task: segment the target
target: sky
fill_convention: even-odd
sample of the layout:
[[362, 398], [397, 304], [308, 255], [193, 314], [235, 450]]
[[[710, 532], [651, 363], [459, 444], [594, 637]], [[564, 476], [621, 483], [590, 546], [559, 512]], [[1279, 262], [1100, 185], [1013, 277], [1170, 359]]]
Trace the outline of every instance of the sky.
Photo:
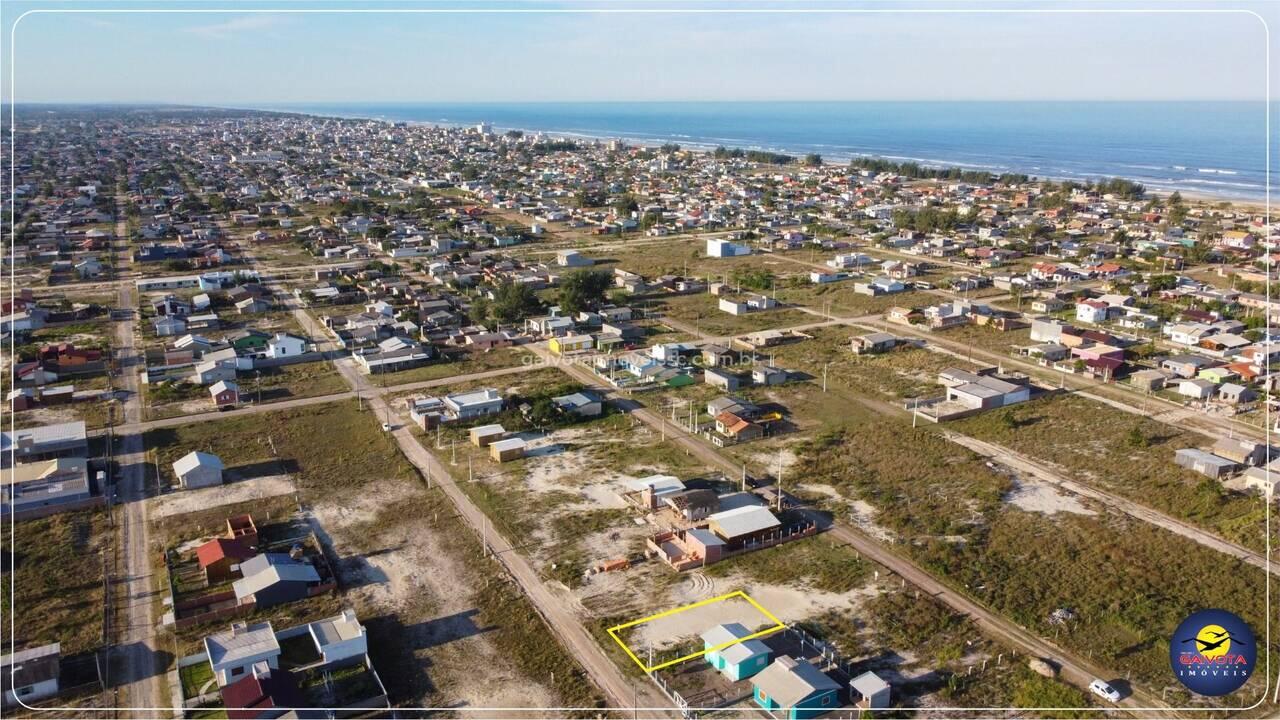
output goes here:
[[[1208, 1], [1032, 3], [1005, 0], [899, 3], [878, 1], [797, 0], [788, 6], [828, 10], [816, 13], [765, 13], [780, 6], [770, 0], [709, 0], [678, 4], [683, 9], [751, 10], [755, 12], [675, 13], [667, 0], [625, 0], [621, 3], [435, 0], [358, 3], [354, 0], [277, 0], [273, 2], [18, 2], [0, 2], [12, 64], [0, 82], [6, 102], [153, 102], [250, 107], [291, 103], [727, 100], [1257, 100], [1265, 98], [1268, 34], [1261, 18], [1229, 9], [1254, 9], [1280, 29], [1280, 4]], [[902, 10], [1025, 9], [1087, 10], [1079, 13], [909, 13]], [[467, 9], [467, 13], [343, 13], [353, 7], [375, 10]], [[1155, 7], [1175, 13], [1097, 12]], [[837, 13], [832, 8], [860, 8], [893, 12]], [[1280, 73], [1273, 73], [1272, 92], [1280, 100]]]

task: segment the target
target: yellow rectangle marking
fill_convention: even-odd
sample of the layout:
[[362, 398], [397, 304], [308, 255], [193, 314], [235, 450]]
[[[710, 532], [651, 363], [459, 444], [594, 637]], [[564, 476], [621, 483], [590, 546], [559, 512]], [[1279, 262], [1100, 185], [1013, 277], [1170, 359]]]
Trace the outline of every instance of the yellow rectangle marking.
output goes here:
[[[607, 632], [632, 660], [647, 674], [673, 665], [704, 656], [707, 652], [715, 652], [746, 641], [772, 634], [787, 627], [780, 620], [741, 590], [733, 592], [664, 611], [642, 618], [608, 628]], [[699, 607], [731, 599], [736, 597], [740, 597], [775, 624], [753, 634], [655, 665], [651, 667], [644, 663], [618, 635], [618, 631], [622, 630]]]

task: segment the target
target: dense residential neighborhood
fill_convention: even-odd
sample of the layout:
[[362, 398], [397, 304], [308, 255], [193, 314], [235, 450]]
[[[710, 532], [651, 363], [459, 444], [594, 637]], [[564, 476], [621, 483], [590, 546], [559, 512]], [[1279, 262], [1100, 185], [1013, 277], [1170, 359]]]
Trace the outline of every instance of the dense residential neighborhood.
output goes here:
[[[798, 718], [969, 707], [1212, 708], [1210, 700], [1167, 682], [1169, 634], [1186, 613], [1229, 596], [1255, 629], [1269, 622], [1266, 519], [1276, 506], [1280, 452], [1267, 442], [1280, 406], [1280, 306], [1266, 294], [1280, 258], [1280, 227], [1257, 207], [1153, 193], [1127, 180], [1063, 182], [863, 158], [841, 163], [755, 151], [650, 146], [529, 132], [226, 110], [59, 108], [18, 123], [6, 269], [17, 286], [0, 311], [7, 372], [0, 509], [12, 524], [14, 653], [5, 656], [6, 700], [107, 709], [120, 697], [168, 716], [246, 718], [408, 716], [418, 708], [580, 708], [582, 714], [628, 718], [638, 706], [688, 718], [719, 712]], [[1229, 699], [1238, 706], [1267, 686], [1260, 675]], [[1119, 700], [1090, 688], [1099, 679], [1125, 687]]]

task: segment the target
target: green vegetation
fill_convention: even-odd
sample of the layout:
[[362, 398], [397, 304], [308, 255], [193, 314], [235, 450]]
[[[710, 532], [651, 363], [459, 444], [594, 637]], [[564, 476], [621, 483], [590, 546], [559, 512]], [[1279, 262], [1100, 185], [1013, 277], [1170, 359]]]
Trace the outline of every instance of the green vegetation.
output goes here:
[[873, 566], [847, 546], [820, 536], [810, 538], [736, 556], [706, 568], [703, 572], [711, 577], [728, 577], [740, 573], [754, 581], [768, 584], [789, 585], [800, 583], [815, 590], [836, 593], [844, 593], [862, 586], [870, 575]]
[[[1043, 676], [1028, 673], [1027, 677], [1020, 681], [1015, 688], [1012, 700], [1013, 706], [1021, 708], [1086, 708], [1090, 705], [1083, 692], [1076, 688]], [[1038, 716], [1046, 718], [1077, 718], [1090, 717], [1092, 713], [1059, 710], [1039, 712]]]
[[244, 416], [148, 431], [145, 436], [146, 447], [153, 451], [162, 474], [168, 474], [172, 462], [196, 448], [217, 455], [232, 473], [239, 466], [266, 463], [269, 471], [261, 474], [293, 473], [300, 487], [308, 491], [344, 494], [355, 490], [351, 478], [411, 478], [417, 476], [416, 470], [405, 460], [389, 435], [380, 431], [378, 423], [365, 405], [362, 411], [355, 399]]
[[953, 430], [996, 443], [1067, 470], [1072, 477], [1201, 526], [1259, 551], [1264, 547], [1264, 508], [1260, 499], [1225, 491], [1220, 483], [1173, 464], [1174, 453], [1181, 448], [1211, 445], [1210, 438], [1074, 395], [1060, 395], [1008, 408], [1012, 423], [1001, 422], [1000, 414], [985, 413], [949, 424]]
[[[1011, 487], [1010, 480], [987, 469], [981, 458], [942, 439], [931, 429], [913, 430], [904, 422], [854, 411], [836, 428], [826, 430], [800, 446], [801, 462], [793, 474], [837, 488], [847, 497], [863, 499], [876, 508], [875, 522], [893, 532], [904, 552], [940, 578], [1025, 627], [1116, 670], [1132, 672], [1134, 681], [1159, 685], [1167, 676], [1167, 639], [1174, 626], [1193, 609], [1227, 604], [1257, 628], [1264, 624], [1262, 571], [1148, 524], [1116, 516], [1060, 513], [1052, 518], [1014, 508], [1002, 500]], [[1050, 614], [1059, 608], [1070, 608], [1078, 619], [1064, 629], [1050, 623]], [[987, 415], [984, 422], [998, 424], [996, 417]]]
[[6, 530], [0, 550], [4, 585], [14, 593], [4, 592], [0, 605], [0, 612], [13, 620], [12, 628], [16, 634], [12, 639], [18, 647], [60, 641], [64, 655], [97, 649], [102, 644], [104, 595], [103, 554], [107, 549], [110, 530], [105, 512], [97, 508], [51, 515], [47, 517], [11, 524], [12, 538]]
[[561, 280], [558, 295], [558, 303], [564, 313], [575, 313], [597, 307], [604, 301], [605, 294], [612, 286], [612, 274], [598, 270], [578, 269], [565, 275]]
[[208, 662], [199, 662], [178, 668], [184, 698], [192, 698], [199, 695], [206, 684], [214, 680], [212, 668]]

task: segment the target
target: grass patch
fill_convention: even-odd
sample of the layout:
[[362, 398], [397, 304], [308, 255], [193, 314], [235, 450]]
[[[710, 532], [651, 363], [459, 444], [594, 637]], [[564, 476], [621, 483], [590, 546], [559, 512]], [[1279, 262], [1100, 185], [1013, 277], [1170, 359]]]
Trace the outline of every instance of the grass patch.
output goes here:
[[836, 593], [845, 593], [862, 586], [870, 575], [872, 566], [846, 545], [818, 536], [736, 556], [705, 568], [702, 572], [713, 577], [728, 577], [740, 573], [754, 581], [769, 584], [793, 586], [799, 584], [815, 590]]
[[986, 413], [948, 424], [950, 428], [965, 434], [988, 440], [1065, 469], [1073, 477], [1210, 530], [1261, 552], [1265, 546], [1263, 501], [1255, 497], [1226, 491], [1219, 482], [1173, 464], [1174, 454], [1180, 448], [1210, 446], [1211, 438], [1126, 412], [1074, 395], [1059, 395], [1011, 407], [1007, 411], [1013, 422], [1005, 422], [1001, 413]]
[[354, 399], [148, 431], [145, 436], [146, 448], [154, 452], [162, 474], [169, 474], [172, 462], [196, 448], [217, 455], [230, 471], [260, 474], [292, 473], [303, 493], [323, 492], [333, 497], [358, 491], [359, 484], [354, 478], [408, 479], [417, 477], [417, 472], [400, 453], [393, 439], [380, 431], [378, 419]]
[[103, 553], [107, 547], [109, 529], [105, 512], [98, 508], [57, 514], [12, 525], [13, 538], [6, 531], [1, 551], [6, 588], [12, 579], [13, 594], [4, 592], [0, 610], [13, 620], [14, 642], [17, 647], [59, 642], [67, 655], [95, 649], [101, 646], [104, 596], [103, 579]]
[[198, 696], [205, 684], [214, 679], [212, 668], [209, 662], [204, 661], [178, 668], [184, 699]]

